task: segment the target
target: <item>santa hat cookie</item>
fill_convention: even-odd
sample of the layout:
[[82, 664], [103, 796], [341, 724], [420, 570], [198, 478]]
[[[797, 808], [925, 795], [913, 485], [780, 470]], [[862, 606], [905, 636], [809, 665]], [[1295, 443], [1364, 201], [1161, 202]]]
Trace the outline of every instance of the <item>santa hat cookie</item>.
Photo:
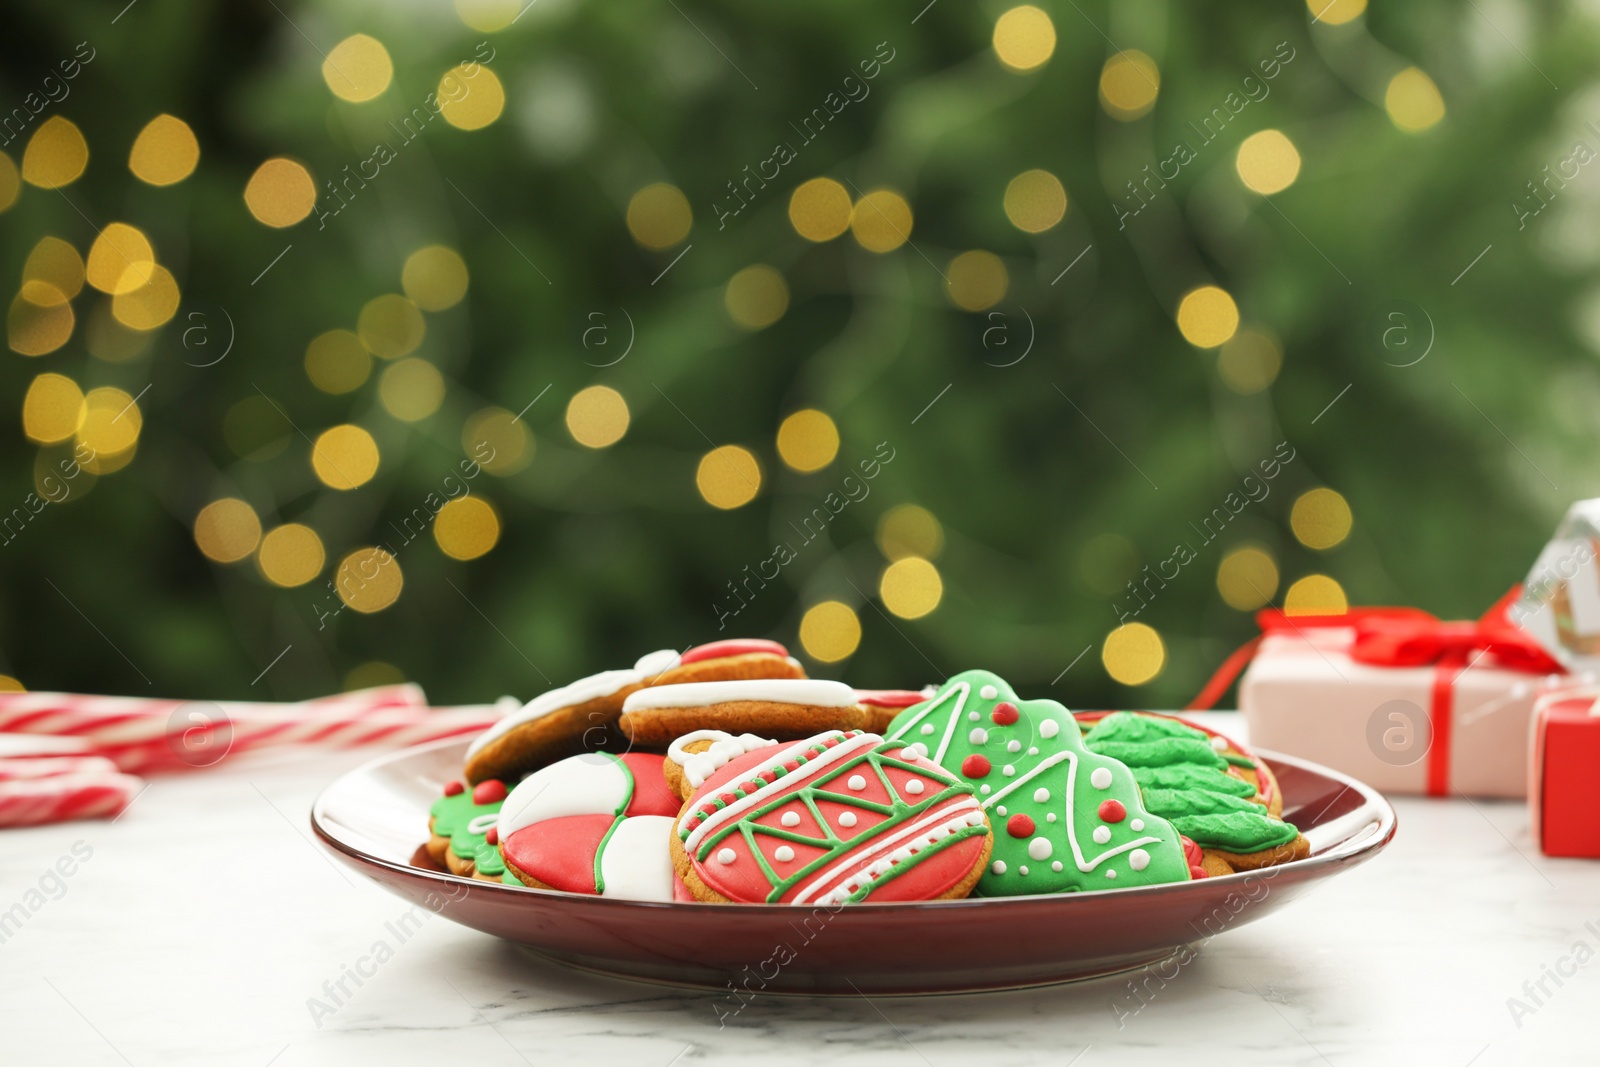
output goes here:
[[669, 789], [663, 774], [663, 756], [641, 753], [591, 753], [570, 757], [537, 771], [517, 786], [503, 802], [496, 827], [502, 857], [510, 874], [523, 885], [632, 900], [671, 901], [674, 896], [669, 840], [680, 802]]
[[814, 679], [768, 678], [733, 681], [713, 681], [653, 686], [633, 692], [624, 703], [620, 729], [633, 743], [660, 748], [688, 733], [700, 730], [719, 730], [734, 734], [750, 733], [782, 740], [802, 739], [825, 729], [857, 729], [865, 717], [852, 688], [839, 682]]
[[739, 755], [711, 773], [685, 805], [671, 839], [673, 861], [681, 880], [697, 900], [784, 903], [820, 907], [867, 901], [911, 901], [965, 897], [988, 863], [991, 841], [989, 825], [972, 790], [913, 749], [860, 731], [828, 731], [799, 742], [764, 747]]

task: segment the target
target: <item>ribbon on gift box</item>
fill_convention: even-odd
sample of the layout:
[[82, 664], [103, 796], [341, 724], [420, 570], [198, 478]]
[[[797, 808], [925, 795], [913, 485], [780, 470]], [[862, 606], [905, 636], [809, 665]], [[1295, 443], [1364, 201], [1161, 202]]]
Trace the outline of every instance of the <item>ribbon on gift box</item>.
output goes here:
[[1354, 631], [1348, 655], [1357, 662], [1393, 668], [1435, 666], [1429, 712], [1432, 740], [1428, 755], [1427, 793], [1434, 796], [1448, 796], [1455, 682], [1461, 673], [1485, 659], [1495, 667], [1533, 675], [1565, 674], [1566, 668], [1509, 618], [1509, 609], [1521, 593], [1515, 586], [1477, 621], [1446, 621], [1418, 609], [1399, 607], [1355, 608], [1337, 615], [1290, 615], [1275, 609], [1262, 610], [1255, 618], [1262, 632], [1228, 657], [1186, 710], [1207, 710], [1215, 705], [1251, 660], [1264, 637], [1276, 634], [1300, 634], [1309, 629], [1340, 628]]

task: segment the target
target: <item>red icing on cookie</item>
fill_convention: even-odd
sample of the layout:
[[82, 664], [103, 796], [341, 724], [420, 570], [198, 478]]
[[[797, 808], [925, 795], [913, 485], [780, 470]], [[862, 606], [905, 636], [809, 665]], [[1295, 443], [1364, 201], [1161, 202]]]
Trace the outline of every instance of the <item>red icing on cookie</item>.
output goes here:
[[654, 815], [676, 816], [682, 807], [682, 801], [671, 791], [664, 774], [664, 757], [654, 754], [630, 752], [621, 756], [621, 760], [627, 765], [634, 778], [634, 789], [632, 797], [624, 812], [625, 816]]
[[474, 787], [472, 795], [474, 803], [480, 805], [486, 805], [504, 800], [509, 793], [504, 783], [497, 779], [487, 779]]
[[689, 664], [713, 659], [752, 654], [766, 654], [786, 658], [789, 654], [785, 646], [777, 642], [763, 639], [728, 639], [691, 648], [680, 656], [680, 664]]
[[1180, 835], [1179, 840], [1187, 862], [1192, 866], [1199, 866], [1203, 860], [1203, 851], [1195, 841]]
[[996, 704], [992, 710], [991, 717], [994, 722], [1001, 725], [1011, 725], [1017, 722], [1020, 716], [1019, 710], [1016, 705], [1008, 701], [1003, 701]]
[[904, 690], [857, 690], [856, 691], [857, 703], [878, 707], [899, 708], [909, 707], [930, 699], [921, 692]]
[[695, 903], [697, 899], [678, 874], [674, 871], [673, 882], [673, 901]]
[[1202, 867], [1190, 865], [1189, 872], [1191, 879], [1199, 879], [1209, 877], [1208, 874]]
[[487, 831], [485, 835], [485, 842], [491, 845], [496, 845], [499, 841], [498, 826], [491, 826]]
[[558, 890], [592, 895], [596, 893], [594, 859], [615, 818], [608, 815], [575, 815], [546, 820], [518, 830], [502, 846], [502, 853], [507, 860], [545, 885]]
[[1026, 814], [1019, 813], [1011, 816], [1006, 823], [1007, 832], [1013, 837], [1024, 838], [1031, 836], [1035, 832], [1036, 825], [1033, 819]]
[[1109, 823], [1119, 823], [1126, 818], [1126, 808], [1119, 800], [1109, 799], [1100, 804], [1098, 811], [1099, 818], [1103, 821]]
[[989, 760], [981, 754], [973, 754], [966, 757], [961, 764], [961, 772], [963, 776], [970, 779], [981, 778], [987, 775], [992, 768]]
[[453, 781], [446, 783], [443, 789], [443, 794], [448, 797], [458, 795], [464, 791], [464, 784], [460, 781]]

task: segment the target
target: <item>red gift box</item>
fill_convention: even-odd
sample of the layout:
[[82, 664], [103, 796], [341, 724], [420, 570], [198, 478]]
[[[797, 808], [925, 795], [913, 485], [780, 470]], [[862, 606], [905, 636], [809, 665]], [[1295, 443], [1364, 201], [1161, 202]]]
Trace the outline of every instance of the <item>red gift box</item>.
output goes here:
[[1552, 856], [1600, 858], [1600, 761], [1600, 686], [1582, 685], [1552, 691], [1536, 700], [1531, 728], [1529, 796], [1533, 833], [1543, 852]]

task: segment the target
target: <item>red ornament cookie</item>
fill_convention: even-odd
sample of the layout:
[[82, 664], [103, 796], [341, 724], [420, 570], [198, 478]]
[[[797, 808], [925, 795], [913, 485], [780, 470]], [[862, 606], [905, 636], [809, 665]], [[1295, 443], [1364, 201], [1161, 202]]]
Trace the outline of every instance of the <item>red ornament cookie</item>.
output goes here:
[[698, 900], [785, 903], [818, 907], [865, 901], [910, 901], [965, 897], [986, 867], [992, 846], [989, 824], [972, 789], [911, 747], [860, 731], [829, 731], [802, 741], [745, 753], [714, 772], [684, 806], [671, 839], [673, 862], [681, 879]]

